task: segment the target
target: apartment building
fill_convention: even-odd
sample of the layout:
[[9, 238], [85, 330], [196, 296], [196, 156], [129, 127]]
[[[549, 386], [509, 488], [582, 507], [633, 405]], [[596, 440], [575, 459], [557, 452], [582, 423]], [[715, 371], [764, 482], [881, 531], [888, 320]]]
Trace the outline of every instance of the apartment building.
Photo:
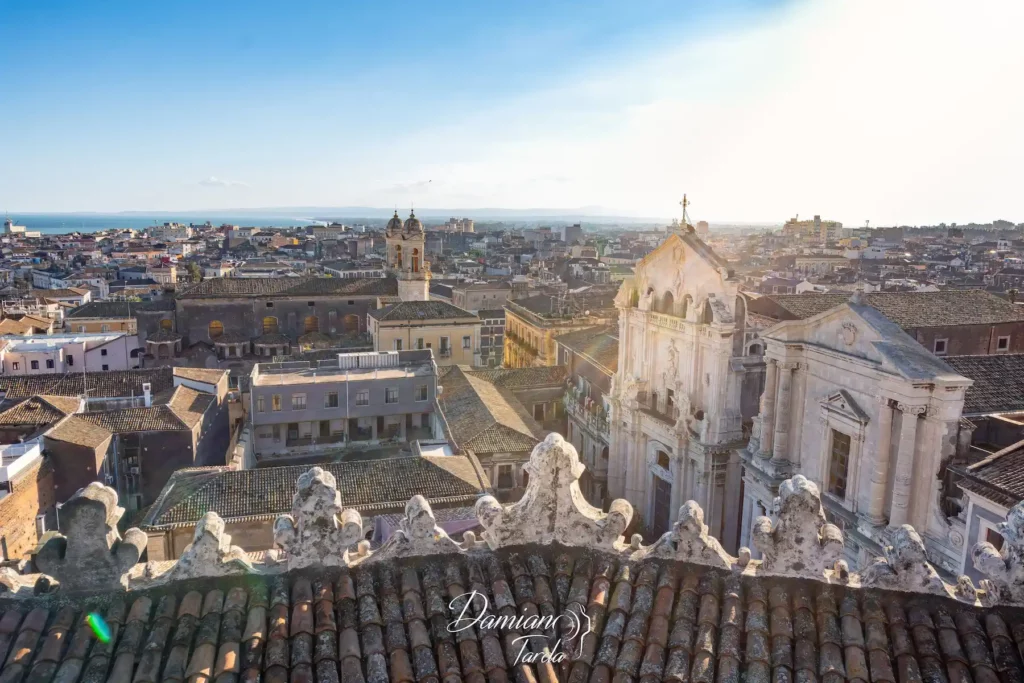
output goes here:
[[431, 350], [338, 354], [337, 359], [317, 362], [260, 363], [255, 365], [251, 374], [250, 412], [255, 430], [254, 448], [257, 457], [335, 449], [353, 444], [368, 446], [388, 442], [432, 439], [442, 434], [436, 423], [437, 370]]

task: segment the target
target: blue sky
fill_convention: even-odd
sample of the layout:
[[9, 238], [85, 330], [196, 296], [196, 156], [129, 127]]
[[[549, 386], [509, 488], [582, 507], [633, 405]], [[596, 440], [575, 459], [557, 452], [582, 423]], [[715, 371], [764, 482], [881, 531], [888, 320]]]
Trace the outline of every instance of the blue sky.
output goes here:
[[[871, 218], [925, 222], [937, 215], [934, 194], [960, 194], [943, 208], [942, 220], [995, 219], [978, 211], [1019, 212], [999, 216], [1024, 221], [1024, 208], [1003, 184], [1012, 158], [1024, 148], [1019, 131], [1020, 97], [1009, 84], [1022, 74], [1020, 56], [992, 44], [1019, 18], [1021, 2], [992, 3], [994, 10], [966, 14], [956, 2], [915, 2], [622, 2], [416, 3], [48, 2], [0, 0], [0, 151], [0, 203], [13, 211], [158, 210], [279, 206], [403, 205], [510, 208], [599, 206], [637, 215], [670, 215], [684, 190], [694, 198], [694, 215], [723, 220], [782, 220], [790, 213], [823, 213], [851, 222]], [[956, 104], [959, 99], [1004, 102], [995, 113]], [[950, 111], [935, 115], [942, 95]]]

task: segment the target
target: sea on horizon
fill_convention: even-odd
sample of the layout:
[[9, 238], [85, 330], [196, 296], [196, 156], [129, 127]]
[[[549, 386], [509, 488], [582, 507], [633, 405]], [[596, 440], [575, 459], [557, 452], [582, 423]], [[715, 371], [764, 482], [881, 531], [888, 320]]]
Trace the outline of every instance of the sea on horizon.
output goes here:
[[224, 215], [206, 216], [198, 214], [162, 215], [158, 216], [113, 214], [77, 214], [11, 213], [9, 217], [18, 225], [24, 225], [28, 230], [52, 234], [61, 234], [75, 232], [89, 233], [112, 229], [143, 229], [168, 222], [203, 224], [208, 221], [216, 226], [225, 224], [256, 227], [294, 227], [310, 225], [318, 222], [312, 219], [288, 216], [228, 216]]

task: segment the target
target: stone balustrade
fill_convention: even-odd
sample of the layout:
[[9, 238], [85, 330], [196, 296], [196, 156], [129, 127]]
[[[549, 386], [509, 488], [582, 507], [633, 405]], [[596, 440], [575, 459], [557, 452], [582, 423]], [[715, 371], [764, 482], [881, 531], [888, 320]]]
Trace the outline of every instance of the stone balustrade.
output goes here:
[[333, 476], [316, 466], [299, 477], [291, 514], [280, 516], [273, 526], [276, 548], [257, 563], [232, 543], [220, 517], [211, 510], [196, 527], [194, 540], [177, 561], [137, 564], [146, 540], [137, 528], [120, 535], [116, 524], [122, 513], [112, 489], [95, 483], [77, 493], [61, 511], [66, 535], [51, 537], [34, 560], [42, 574], [22, 575], [7, 569], [0, 573], [0, 591], [19, 597], [54, 591], [70, 593], [145, 589], [173, 581], [210, 577], [277, 574], [314, 567], [351, 567], [392, 561], [399, 558], [488, 554], [498, 550], [550, 544], [583, 548], [631, 562], [651, 558], [701, 565], [736, 575], [793, 577], [854, 588], [867, 587], [941, 596], [969, 604], [1024, 604], [1024, 502], [1013, 508], [999, 530], [1006, 540], [1000, 551], [985, 542], [973, 548], [973, 562], [989, 578], [976, 588], [966, 576], [951, 584], [944, 582], [927, 559], [919, 534], [907, 524], [895, 529], [884, 555], [860, 573], [850, 572], [842, 558], [844, 539], [841, 530], [825, 520], [818, 487], [800, 474], [784, 482], [775, 503], [776, 518], [757, 518], [751, 537], [764, 559], [754, 561], [745, 547], [733, 558], [708, 531], [701, 506], [690, 500], [681, 507], [674, 528], [647, 546], [639, 535], [624, 538], [634, 511], [625, 500], [615, 500], [607, 512], [589, 505], [580, 492], [578, 481], [585, 470], [574, 447], [553, 433], [535, 448], [527, 467], [530, 481], [520, 501], [506, 505], [486, 495], [475, 504], [482, 533], [466, 532], [459, 543], [440, 528], [429, 503], [421, 496], [412, 497], [394, 535], [375, 551], [363, 539], [360, 514], [343, 506]]

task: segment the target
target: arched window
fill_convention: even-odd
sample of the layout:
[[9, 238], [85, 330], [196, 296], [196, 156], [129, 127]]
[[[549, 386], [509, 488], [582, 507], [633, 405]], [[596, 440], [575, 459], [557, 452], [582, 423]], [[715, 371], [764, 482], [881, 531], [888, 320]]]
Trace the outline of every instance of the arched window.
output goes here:
[[218, 320], [210, 322], [208, 331], [210, 339], [214, 339], [218, 338], [222, 336], [224, 332], [224, 325]]
[[683, 297], [681, 312], [680, 313], [680, 317], [685, 318], [688, 316], [689, 309], [692, 305], [692, 297], [688, 294]]
[[304, 318], [304, 333], [319, 332], [319, 322], [318, 317], [314, 315], [311, 315]]
[[735, 305], [735, 312], [734, 316], [736, 327], [739, 329], [744, 329], [745, 325], [746, 308], [744, 296], [737, 295]]
[[162, 359], [169, 358], [170, 356], [170, 352], [168, 346], [165, 344], [160, 344], [158, 347], [158, 357]]
[[140, 354], [141, 350], [141, 349], [138, 348], [134, 349], [130, 352], [130, 357], [133, 358], [138, 358]]
[[713, 311], [711, 306], [710, 301], [705, 301], [701, 311], [701, 314], [699, 322], [702, 324], [708, 324], [712, 323], [714, 319], [713, 315]]
[[417, 248], [414, 248], [412, 254], [412, 272], [419, 272], [419, 252]]
[[667, 453], [663, 451], [659, 450], [657, 453], [657, 465], [665, 469], [670, 469], [670, 459]]
[[660, 303], [660, 312], [666, 314], [670, 315], [674, 314], [674, 298], [671, 292], [665, 292]]
[[395, 250], [395, 262], [394, 264], [395, 268], [402, 269], [402, 252], [401, 245], [396, 245]]
[[278, 332], [278, 319], [273, 316], [268, 316], [263, 318], [263, 322], [262, 325], [264, 334], [270, 334]]
[[343, 320], [343, 330], [347, 333], [358, 333], [360, 330], [360, 325], [359, 316], [355, 314], [347, 314]]
[[753, 356], [759, 356], [763, 355], [763, 349], [762, 345], [758, 343], [753, 343], [755, 344], [751, 344], [748, 350], [748, 355]]
[[164, 318], [160, 322], [160, 329], [163, 331], [172, 331], [173, 327], [173, 320]]

